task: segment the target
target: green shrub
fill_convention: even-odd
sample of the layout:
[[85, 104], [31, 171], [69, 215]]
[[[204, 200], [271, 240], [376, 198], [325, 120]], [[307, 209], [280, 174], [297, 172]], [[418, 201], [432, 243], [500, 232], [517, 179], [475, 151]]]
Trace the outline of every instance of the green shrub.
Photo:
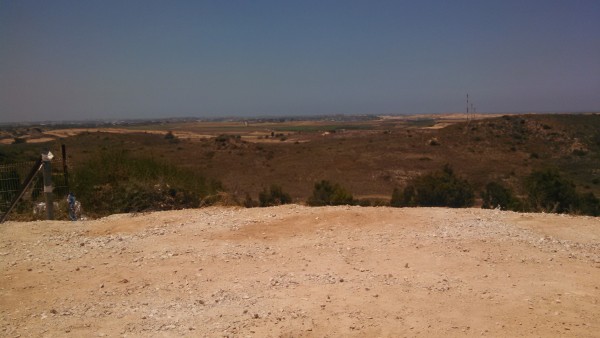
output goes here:
[[593, 216], [600, 216], [600, 201], [593, 193], [589, 192], [579, 197], [579, 211], [581, 214]]
[[179, 138], [178, 138], [174, 135], [172, 131], [168, 131], [165, 135], [165, 136], [163, 137], [171, 143], [178, 143], [180, 142]]
[[278, 205], [289, 204], [292, 200], [290, 195], [283, 192], [282, 187], [278, 185], [272, 185], [268, 191], [266, 188], [263, 191], [259, 193], [259, 204], [261, 207], [265, 207]]
[[573, 182], [563, 178], [556, 170], [550, 170], [536, 171], [532, 172], [525, 180], [525, 184], [529, 197], [529, 201], [533, 210], [549, 212], [564, 213], [574, 212], [578, 209], [579, 198]]
[[396, 188], [393, 190], [392, 197], [389, 204], [393, 207], [407, 207], [416, 205], [415, 191], [415, 187], [412, 185], [408, 185], [402, 190]]
[[396, 207], [405, 206], [444, 206], [456, 208], [472, 206], [474, 201], [474, 193], [472, 187], [467, 181], [456, 176], [449, 165], [445, 165], [441, 171], [436, 172], [415, 178], [409, 182], [401, 193], [397, 188], [392, 195], [391, 205]]
[[372, 206], [372, 202], [370, 200], [366, 199], [361, 199], [356, 202], [359, 206], [364, 207], [368, 207]]
[[164, 138], [168, 140], [174, 139], [176, 138], [172, 131], [168, 131], [165, 135]]
[[215, 141], [216, 143], [220, 143], [224, 144], [228, 142], [232, 135], [222, 134], [215, 137]]
[[308, 200], [308, 205], [313, 206], [336, 205], [344, 205], [353, 204], [353, 196], [342, 187], [338, 184], [333, 184], [325, 180], [320, 181], [322, 182], [317, 182], [314, 187], [312, 195]]
[[95, 216], [102, 216], [114, 213], [162, 210], [197, 207], [209, 196], [217, 194], [222, 188], [219, 182], [208, 180], [194, 172], [180, 169], [172, 165], [147, 158], [134, 157], [125, 152], [103, 152], [92, 158], [84, 164], [74, 169], [71, 176], [71, 187], [76, 196], [88, 213]]
[[521, 205], [520, 201], [516, 198], [511, 190], [503, 185], [499, 183], [495, 182], [491, 182], [486, 185], [484, 192], [482, 194], [483, 203], [482, 208], [490, 209], [498, 207], [502, 210], [512, 210], [516, 211], [521, 210]]

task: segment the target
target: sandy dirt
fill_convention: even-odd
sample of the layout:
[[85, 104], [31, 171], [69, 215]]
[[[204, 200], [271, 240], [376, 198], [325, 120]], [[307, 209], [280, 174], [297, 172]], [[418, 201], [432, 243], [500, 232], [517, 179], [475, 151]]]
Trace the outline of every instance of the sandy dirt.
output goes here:
[[542, 214], [523, 214], [480, 209], [327, 207], [315, 208], [293, 205], [270, 208], [212, 208], [131, 215], [115, 215], [94, 221], [72, 222], [8, 222], [0, 226], [0, 337], [54, 337], [58, 336], [163, 337], [406, 337], [477, 336], [504, 337], [598, 337], [600, 330], [600, 218]]

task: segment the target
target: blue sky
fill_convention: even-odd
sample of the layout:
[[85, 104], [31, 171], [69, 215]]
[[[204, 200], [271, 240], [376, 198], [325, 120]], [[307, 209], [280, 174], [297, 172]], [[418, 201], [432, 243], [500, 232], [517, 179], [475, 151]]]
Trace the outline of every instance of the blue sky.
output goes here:
[[401, 114], [459, 112], [465, 109], [465, 93], [469, 93], [479, 112], [580, 111], [600, 111], [600, 1], [554, 0], [451, 1], [182, 1], [0, 0], [0, 122], [71, 119], [240, 116], [337, 114]]

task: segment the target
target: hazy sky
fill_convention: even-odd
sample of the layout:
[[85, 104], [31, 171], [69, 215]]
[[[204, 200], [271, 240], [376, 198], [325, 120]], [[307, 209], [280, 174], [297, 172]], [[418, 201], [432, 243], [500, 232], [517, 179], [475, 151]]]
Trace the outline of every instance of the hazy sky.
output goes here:
[[600, 111], [600, 1], [507, 0], [379, 1], [278, 0], [270, 1], [182, 1], [0, 0], [0, 123], [8, 121], [189, 116], [235, 116], [323, 114], [395, 114], [457, 112], [465, 110], [465, 93], [469, 93], [480, 112], [572, 111]]

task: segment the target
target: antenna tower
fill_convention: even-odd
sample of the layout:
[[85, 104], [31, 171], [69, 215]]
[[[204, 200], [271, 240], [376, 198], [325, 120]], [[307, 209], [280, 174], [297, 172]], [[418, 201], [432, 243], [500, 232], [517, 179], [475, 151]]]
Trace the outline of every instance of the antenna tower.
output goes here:
[[469, 95], [467, 92], [466, 97], [466, 113], [467, 121], [469, 121]]

